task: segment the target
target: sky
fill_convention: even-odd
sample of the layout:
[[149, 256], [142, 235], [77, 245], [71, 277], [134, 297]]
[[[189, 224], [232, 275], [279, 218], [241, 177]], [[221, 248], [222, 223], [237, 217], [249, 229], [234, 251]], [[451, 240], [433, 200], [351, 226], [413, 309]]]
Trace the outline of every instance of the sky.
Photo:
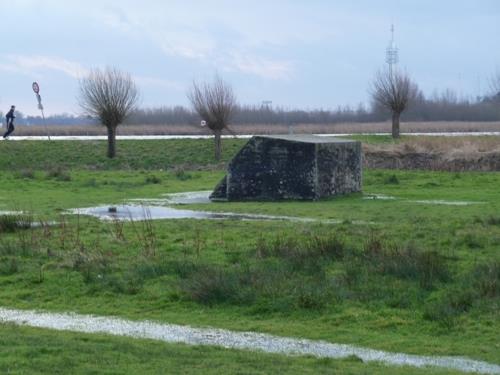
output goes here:
[[231, 84], [240, 104], [259, 105], [266, 100], [284, 108], [331, 109], [346, 105], [357, 107], [360, 103], [369, 104], [369, 88], [376, 71], [385, 67], [385, 50], [389, 43], [391, 23], [395, 28], [395, 41], [399, 49], [399, 68], [405, 70], [427, 95], [450, 88], [465, 98], [488, 94], [488, 80], [500, 66], [500, 1], [496, 0], [299, 0], [35, 0], [0, 0], [0, 110], [5, 113], [13, 103], [23, 114], [38, 115], [37, 103], [31, 87], [33, 81], [38, 81], [46, 114], [62, 113], [81, 114], [77, 99], [79, 82], [91, 69], [112, 66], [131, 74], [141, 91], [141, 107], [189, 105], [186, 94], [194, 82], [211, 81], [216, 73]]

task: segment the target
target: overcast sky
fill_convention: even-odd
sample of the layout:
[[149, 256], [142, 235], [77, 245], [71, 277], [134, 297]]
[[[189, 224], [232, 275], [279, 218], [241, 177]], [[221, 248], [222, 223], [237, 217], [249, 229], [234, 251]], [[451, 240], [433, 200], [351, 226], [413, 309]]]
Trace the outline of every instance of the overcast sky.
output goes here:
[[368, 86], [375, 72], [385, 64], [385, 50], [390, 40], [390, 25], [394, 22], [396, 42], [400, 52], [400, 67], [407, 70], [426, 94], [450, 88], [462, 95], [474, 96], [487, 93], [488, 78], [500, 65], [500, 0], [381, 0], [377, 1], [359, 0], [89, 0], [0, 0], [0, 108], [4, 113], [12, 103], [25, 114], [37, 114], [36, 101], [30, 86], [34, 80], [39, 82], [46, 113], [80, 113], [76, 100], [79, 78], [94, 67], [115, 66], [132, 74], [140, 88], [142, 96], [141, 105], [146, 107], [179, 105], [187, 105], [186, 93], [193, 80], [211, 80], [216, 71], [233, 86], [241, 104], [259, 104], [264, 100], [273, 100], [273, 105], [307, 108], [334, 108], [340, 105], [356, 106], [361, 102], [368, 103]]

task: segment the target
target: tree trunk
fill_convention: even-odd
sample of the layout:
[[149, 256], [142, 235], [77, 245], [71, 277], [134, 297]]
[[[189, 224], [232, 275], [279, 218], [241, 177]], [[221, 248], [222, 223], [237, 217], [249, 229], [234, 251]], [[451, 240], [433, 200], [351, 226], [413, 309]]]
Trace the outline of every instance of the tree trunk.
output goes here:
[[395, 138], [395, 139], [400, 137], [400, 113], [398, 112], [393, 112], [392, 117], [392, 137]]
[[107, 126], [108, 140], [108, 149], [107, 154], [108, 158], [114, 158], [116, 153], [116, 126]]
[[222, 150], [221, 133], [223, 133], [219, 130], [214, 130], [214, 138], [215, 156], [215, 160], [220, 162]]

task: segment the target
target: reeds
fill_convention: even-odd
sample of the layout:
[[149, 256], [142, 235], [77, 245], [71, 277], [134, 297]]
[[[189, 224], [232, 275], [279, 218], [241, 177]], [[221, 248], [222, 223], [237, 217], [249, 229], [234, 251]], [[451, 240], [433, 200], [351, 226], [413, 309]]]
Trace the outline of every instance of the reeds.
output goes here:
[[[248, 124], [231, 126], [231, 130], [236, 134], [286, 134], [292, 131], [296, 134], [335, 133], [391, 133], [391, 122], [379, 122], [377, 123], [343, 123], [321, 124], [295, 124], [291, 125], [283, 124]], [[500, 122], [453, 122], [438, 121], [434, 122], [406, 122], [401, 124], [401, 132], [464, 132], [487, 131], [498, 131], [500, 127]], [[17, 125], [15, 135], [24, 136], [46, 136], [47, 134], [65, 136], [107, 136], [106, 127], [93, 125], [50, 126], [46, 128], [42, 126], [29, 126]], [[123, 125], [117, 128], [117, 135], [211, 135], [207, 130], [196, 125], [181, 124], [177, 125], [142, 125]]]

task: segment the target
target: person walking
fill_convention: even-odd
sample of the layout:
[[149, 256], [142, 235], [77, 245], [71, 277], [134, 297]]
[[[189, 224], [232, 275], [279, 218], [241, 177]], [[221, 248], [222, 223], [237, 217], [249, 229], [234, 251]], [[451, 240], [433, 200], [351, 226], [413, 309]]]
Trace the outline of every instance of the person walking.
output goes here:
[[4, 139], [8, 139], [7, 138], [15, 129], [14, 124], [15, 114], [14, 116], [15, 107], [16, 106], [12, 105], [10, 110], [9, 111], [6, 115], [6, 124], [7, 130], [3, 136]]

